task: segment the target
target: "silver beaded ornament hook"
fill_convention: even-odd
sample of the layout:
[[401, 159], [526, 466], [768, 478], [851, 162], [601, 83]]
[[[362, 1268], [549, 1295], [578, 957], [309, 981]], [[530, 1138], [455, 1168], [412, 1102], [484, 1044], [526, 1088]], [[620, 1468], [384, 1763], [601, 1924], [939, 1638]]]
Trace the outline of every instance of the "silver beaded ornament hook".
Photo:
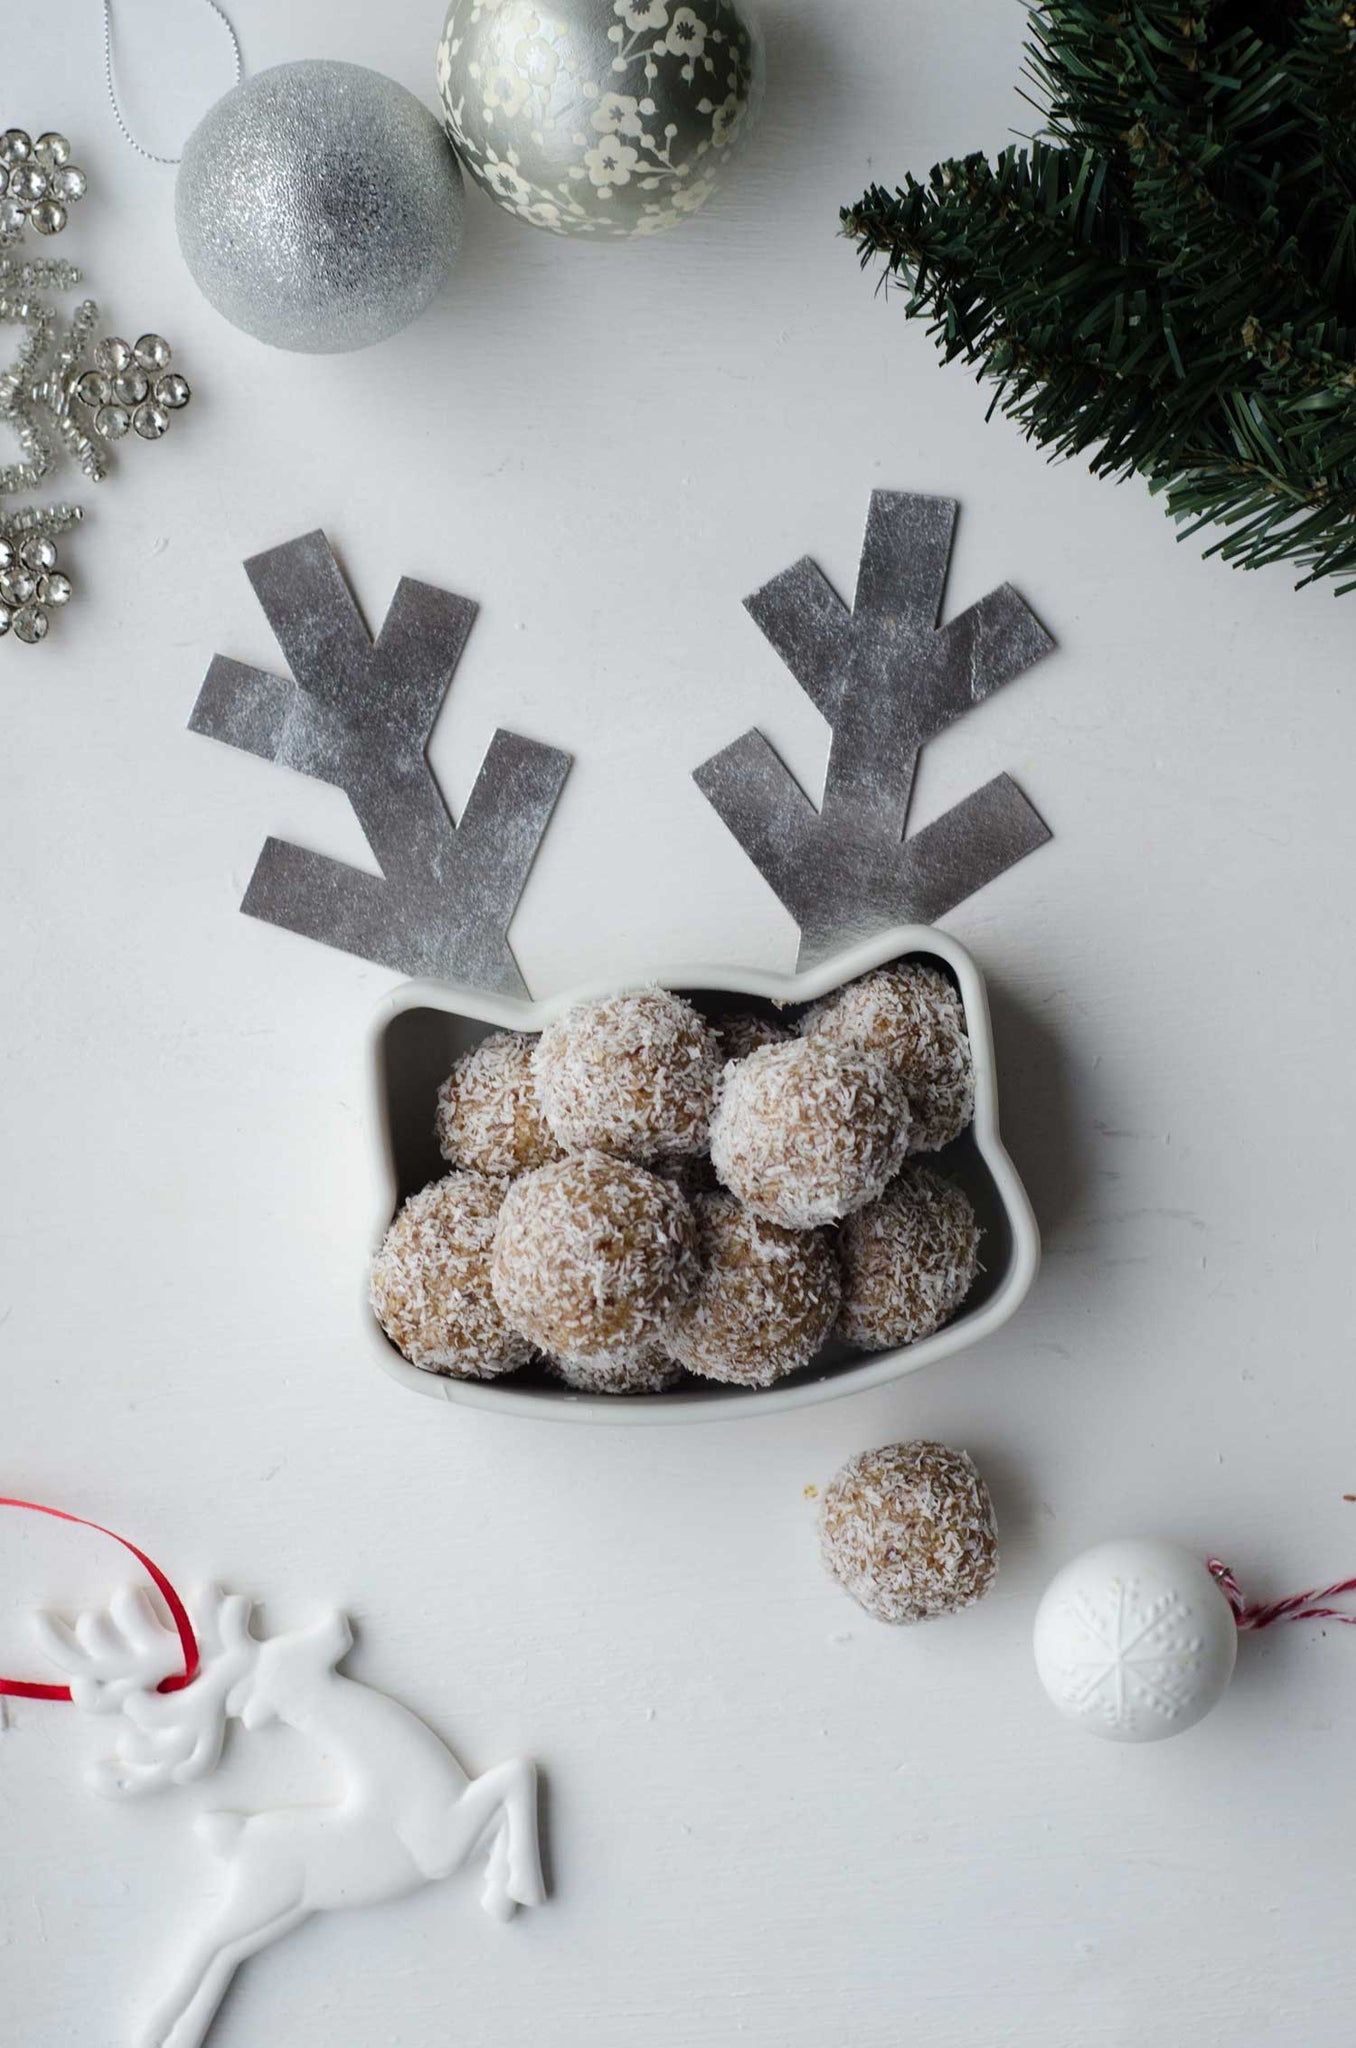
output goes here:
[[[104, 54], [107, 93], [115, 122], [125, 141], [146, 161], [165, 166], [176, 166], [181, 160], [180, 156], [167, 157], [147, 149], [132, 132], [123, 112], [116, 87], [113, 50], [112, 0], [103, 0]], [[243, 61], [237, 31], [217, 0], [203, 0], [205, 4], [218, 19], [230, 42], [234, 63], [233, 86], [239, 83], [243, 75]]]

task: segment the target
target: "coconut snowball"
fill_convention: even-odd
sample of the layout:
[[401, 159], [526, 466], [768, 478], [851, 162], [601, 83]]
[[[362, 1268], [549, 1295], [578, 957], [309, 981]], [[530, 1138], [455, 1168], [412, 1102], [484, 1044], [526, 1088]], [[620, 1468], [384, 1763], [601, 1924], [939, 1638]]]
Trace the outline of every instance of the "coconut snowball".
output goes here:
[[631, 1162], [592, 1149], [530, 1173], [511, 1185], [502, 1204], [492, 1266], [493, 1294], [505, 1319], [553, 1355], [578, 1358], [626, 1353], [655, 1338], [691, 1291], [698, 1277], [695, 1222], [687, 1200], [677, 1186]]
[[533, 1055], [533, 1071], [544, 1114], [560, 1146], [569, 1153], [594, 1148], [642, 1162], [701, 1153], [706, 1147], [721, 1061], [715, 1034], [690, 1004], [668, 991], [653, 987], [575, 1006], [544, 1031]]
[[725, 1061], [741, 1060], [764, 1046], [787, 1042], [793, 1034], [785, 1027], [762, 1015], [749, 1011], [731, 1013], [717, 1019], [712, 1026]]
[[790, 1230], [755, 1216], [726, 1193], [699, 1197], [694, 1205], [702, 1272], [694, 1293], [677, 1314], [666, 1335], [667, 1346], [691, 1371], [713, 1380], [761, 1388], [808, 1364], [830, 1333], [840, 1304], [840, 1278], [832, 1246], [824, 1233]]
[[843, 1300], [838, 1329], [845, 1339], [868, 1350], [885, 1350], [911, 1344], [935, 1331], [957, 1311], [969, 1291], [978, 1268], [979, 1227], [971, 1204], [963, 1189], [924, 1168], [907, 1166], [882, 1197], [845, 1222], [838, 1243], [843, 1276]]
[[618, 1395], [660, 1393], [669, 1390], [684, 1379], [683, 1368], [655, 1344], [618, 1354], [587, 1357], [553, 1357], [547, 1361], [547, 1370], [574, 1391], [592, 1395]]
[[990, 1586], [998, 1568], [997, 1530], [989, 1493], [970, 1456], [933, 1441], [895, 1444], [861, 1454], [844, 1465], [826, 1490], [819, 1514], [820, 1555], [826, 1568], [861, 1607], [880, 1620], [899, 1624], [957, 1612], [979, 1600]]
[[944, 974], [922, 962], [905, 962], [870, 973], [811, 1008], [801, 1022], [801, 1033], [806, 1039], [871, 1052], [886, 1060], [904, 1084], [912, 1114], [909, 1149], [911, 1153], [934, 1151], [952, 1140], [971, 1122], [974, 1111], [973, 1063], [964, 1010], [958, 992]]
[[536, 1039], [523, 1033], [494, 1031], [458, 1058], [437, 1097], [436, 1133], [441, 1153], [452, 1165], [494, 1176], [514, 1177], [562, 1156], [540, 1107], [530, 1066]]
[[886, 1065], [873, 1055], [801, 1039], [763, 1048], [728, 1069], [711, 1133], [712, 1158], [721, 1181], [755, 1214], [793, 1229], [807, 1229], [833, 1222], [876, 1199], [901, 1164], [907, 1147], [911, 1111], [902, 1085]]
[[389, 1228], [371, 1267], [370, 1303], [384, 1332], [411, 1363], [426, 1371], [457, 1377], [492, 1378], [527, 1364], [533, 1352], [529, 1342], [508, 1325], [494, 1298], [489, 1275], [504, 1185], [474, 1172], [453, 1173], [408, 1198]]

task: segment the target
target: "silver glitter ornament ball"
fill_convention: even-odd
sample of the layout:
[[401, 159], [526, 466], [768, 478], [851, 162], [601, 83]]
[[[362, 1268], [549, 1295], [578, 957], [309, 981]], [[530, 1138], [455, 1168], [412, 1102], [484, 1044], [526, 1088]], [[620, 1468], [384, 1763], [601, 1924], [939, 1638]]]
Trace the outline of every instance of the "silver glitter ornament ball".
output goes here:
[[518, 218], [560, 234], [615, 238], [663, 232], [701, 209], [740, 147], [762, 90], [762, 42], [740, 0], [452, 0], [437, 56], [437, 75], [449, 134], [469, 175]]
[[421, 312], [446, 281], [460, 242], [463, 196], [459, 168], [434, 116], [407, 90], [377, 72], [336, 61], [302, 61], [265, 70], [235, 88], [213, 107], [189, 139], [176, 181], [176, 222], [183, 258], [203, 294], [233, 325], [274, 346], [307, 353], [330, 353], [363, 348], [399, 330]]

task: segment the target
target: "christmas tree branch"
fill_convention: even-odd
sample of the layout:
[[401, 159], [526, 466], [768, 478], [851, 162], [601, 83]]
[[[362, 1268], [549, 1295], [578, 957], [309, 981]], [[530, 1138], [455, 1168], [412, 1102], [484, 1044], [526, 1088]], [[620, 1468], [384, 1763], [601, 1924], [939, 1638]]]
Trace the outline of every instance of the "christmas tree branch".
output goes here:
[[924, 320], [944, 360], [963, 360], [994, 387], [993, 403], [1055, 455], [1085, 454], [1098, 475], [1142, 475], [1188, 532], [1213, 519], [1225, 529], [1210, 551], [1248, 567], [1288, 558], [1311, 579], [1356, 575], [1356, 7], [1346, 0], [1046, 0], [1033, 11], [1025, 77], [1043, 105], [1045, 133], [997, 157], [963, 156], [889, 191], [875, 185], [841, 217], [866, 266], [884, 260], [884, 282], [901, 285], [906, 315]]

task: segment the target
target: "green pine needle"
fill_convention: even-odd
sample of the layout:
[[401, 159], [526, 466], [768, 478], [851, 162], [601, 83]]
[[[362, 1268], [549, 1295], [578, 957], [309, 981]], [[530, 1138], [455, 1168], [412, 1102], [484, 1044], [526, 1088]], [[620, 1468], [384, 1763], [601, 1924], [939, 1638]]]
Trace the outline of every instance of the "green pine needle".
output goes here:
[[1356, 588], [1356, 0], [1045, 0], [1033, 10], [1025, 70], [1045, 125], [1027, 146], [949, 161], [889, 192], [876, 185], [840, 216], [866, 267], [883, 258], [885, 282], [902, 287], [906, 314], [924, 319], [945, 361], [962, 360], [994, 386], [993, 403], [1056, 457], [1085, 453], [1095, 474], [1144, 477], [1186, 535], [1212, 524], [1223, 530], [1208, 551], [1247, 569], [1288, 560], [1308, 582], [1331, 577], [1339, 594]]

